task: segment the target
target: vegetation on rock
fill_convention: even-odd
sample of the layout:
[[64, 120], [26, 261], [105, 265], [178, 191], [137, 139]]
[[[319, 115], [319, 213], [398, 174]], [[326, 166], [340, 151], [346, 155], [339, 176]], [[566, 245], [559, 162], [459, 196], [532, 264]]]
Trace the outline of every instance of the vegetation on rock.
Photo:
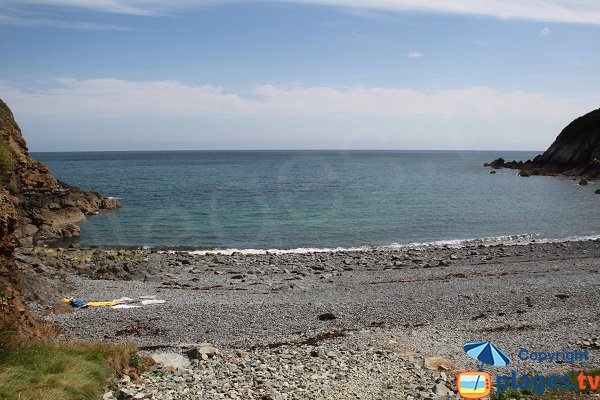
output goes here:
[[13, 156], [5, 141], [3, 137], [0, 136], [0, 182], [5, 182], [10, 174], [13, 170], [15, 164]]
[[131, 373], [139, 364], [135, 345], [124, 345], [114, 346], [102, 343], [90, 344], [60, 344], [41, 342], [27, 345], [11, 346], [0, 352], [0, 398], [8, 400], [46, 399], [51, 400], [71, 400], [100, 399], [108, 381], [114, 374]]

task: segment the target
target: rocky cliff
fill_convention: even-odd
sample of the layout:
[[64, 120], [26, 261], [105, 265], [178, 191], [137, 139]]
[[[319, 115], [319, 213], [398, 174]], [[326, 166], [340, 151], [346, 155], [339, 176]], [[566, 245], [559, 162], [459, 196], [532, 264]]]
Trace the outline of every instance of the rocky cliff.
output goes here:
[[519, 162], [515, 161], [507, 162], [501, 158], [485, 165], [494, 168], [509, 168], [520, 169], [521, 176], [538, 175], [559, 175], [578, 176], [593, 179], [600, 178], [600, 108], [576, 119], [563, 129], [554, 142], [543, 154], [536, 157], [533, 161]]
[[100, 196], [97, 192], [84, 191], [61, 182], [51, 175], [46, 165], [30, 158], [25, 141], [11, 111], [4, 102], [0, 99], [0, 178], [5, 196], [2, 201], [8, 201], [15, 209], [15, 228], [14, 237], [18, 245], [40, 244], [63, 238], [78, 236], [80, 231], [78, 224], [85, 219], [87, 215], [95, 214], [102, 210], [113, 209], [121, 206], [117, 200]]
[[25, 304], [20, 281], [20, 273], [13, 259], [13, 254], [15, 246], [14, 235], [17, 214], [9, 199], [9, 194], [4, 188], [0, 186], [0, 352], [4, 346], [20, 341], [42, 336], [50, 328], [29, 312]]

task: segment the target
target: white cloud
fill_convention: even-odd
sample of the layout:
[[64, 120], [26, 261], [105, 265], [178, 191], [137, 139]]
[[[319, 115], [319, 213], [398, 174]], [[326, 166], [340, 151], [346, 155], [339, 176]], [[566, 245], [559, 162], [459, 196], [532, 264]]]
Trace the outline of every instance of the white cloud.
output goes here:
[[421, 58], [425, 55], [423, 53], [415, 51], [415, 52], [408, 53], [407, 56], [409, 58]]
[[551, 30], [547, 27], [545, 27], [539, 32], [539, 36], [544, 37], [542, 36], [547, 36], [551, 34]]
[[573, 117], [593, 108], [594, 101], [553, 98], [540, 93], [518, 91], [502, 92], [483, 87], [473, 87], [429, 93], [405, 88], [354, 86], [350, 87], [261, 85], [246, 94], [226, 90], [220, 87], [209, 85], [197, 86], [175, 81], [130, 81], [114, 79], [94, 79], [90, 80], [58, 79], [50, 90], [28, 90], [0, 82], [0, 97], [4, 98], [19, 116], [72, 118], [77, 117], [115, 118], [156, 116], [161, 117], [200, 117], [210, 115], [308, 117], [346, 114], [402, 117], [419, 116], [445, 118], [461, 117], [500, 118], [516, 116], [529, 117]]
[[79, 21], [68, 21], [46, 18], [37, 18], [14, 16], [4, 15], [0, 14], [0, 26], [4, 25], [20, 27], [48, 27], [66, 29], [93, 30], [118, 30], [123, 31], [130, 30], [129, 28], [122, 26], [110, 24], [102, 24]]
[[[600, 24], [600, 2], [595, 0], [427, 0], [272, 0], [280, 2], [322, 5], [354, 9], [396, 11], [414, 11], [488, 16], [505, 19], [520, 19], [572, 23]], [[109, 0], [3, 0], [1, 4], [14, 8], [25, 6], [38, 5], [87, 9], [101, 12], [137, 15], [158, 15], [174, 12], [185, 9], [195, 9], [211, 5], [218, 5], [227, 3], [258, 2], [263, 2], [267, 0]]]
[[526, 19], [531, 20], [576, 23], [600, 24], [600, 2], [593, 0], [456, 0], [452, 1], [442, 0], [372, 0], [368, 1], [360, 0], [277, 0], [279, 1], [355, 8], [378, 9], [397, 11], [421, 11], [428, 12], [487, 16], [505, 19]]
[[[169, 9], [175, 9], [180, 5], [185, 5], [189, 6], [195, 3], [192, 1], [181, 1], [175, 0], [171, 1], [163, 0], [71, 0], [3, 0], [2, 5], [14, 7], [18, 6], [34, 6], [63, 7], [83, 9], [109, 13], [127, 14], [134, 15], [156, 15], [160, 13], [160, 10]], [[203, 0], [196, 3], [203, 3]]]

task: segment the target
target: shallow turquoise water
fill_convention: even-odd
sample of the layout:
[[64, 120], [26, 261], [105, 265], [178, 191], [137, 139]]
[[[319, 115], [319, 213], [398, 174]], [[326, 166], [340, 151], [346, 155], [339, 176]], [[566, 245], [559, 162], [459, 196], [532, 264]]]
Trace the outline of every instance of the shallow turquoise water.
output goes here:
[[536, 153], [526, 152], [330, 151], [180, 151], [176, 152], [120, 152], [34, 153], [33, 157], [48, 164], [52, 172], [63, 181], [119, 198], [125, 207], [90, 218], [82, 224], [82, 234], [78, 242], [112, 245], [152, 246], [165, 247], [265, 249], [271, 248], [346, 247], [520, 235], [529, 238], [562, 238], [600, 234], [600, 196], [593, 193], [600, 185], [579, 186], [568, 178], [539, 177], [521, 178], [512, 170], [500, 170], [493, 176], [481, 164], [501, 156], [508, 160], [532, 158]]

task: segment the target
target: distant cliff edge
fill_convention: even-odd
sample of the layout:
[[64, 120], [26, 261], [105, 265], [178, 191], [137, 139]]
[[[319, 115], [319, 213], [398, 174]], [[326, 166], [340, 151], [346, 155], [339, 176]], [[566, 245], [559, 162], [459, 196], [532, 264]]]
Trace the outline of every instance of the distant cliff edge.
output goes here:
[[120, 203], [114, 199], [103, 197], [98, 193], [90, 191], [83, 191], [76, 187], [63, 183], [51, 175], [46, 165], [30, 158], [26, 143], [9, 107], [0, 99], [0, 182], [6, 194], [4, 201], [8, 199], [14, 208], [16, 225], [14, 231], [14, 237], [18, 245], [42, 244], [58, 239], [78, 236], [80, 232], [78, 224], [84, 220], [86, 215], [94, 214], [102, 210], [112, 209], [121, 207]]
[[552, 145], [541, 155], [525, 162], [512, 161], [508, 162], [501, 158], [483, 165], [494, 168], [505, 168], [520, 169], [520, 176], [543, 175], [563, 175], [594, 179], [600, 178], [600, 108], [576, 119], [563, 129]]

